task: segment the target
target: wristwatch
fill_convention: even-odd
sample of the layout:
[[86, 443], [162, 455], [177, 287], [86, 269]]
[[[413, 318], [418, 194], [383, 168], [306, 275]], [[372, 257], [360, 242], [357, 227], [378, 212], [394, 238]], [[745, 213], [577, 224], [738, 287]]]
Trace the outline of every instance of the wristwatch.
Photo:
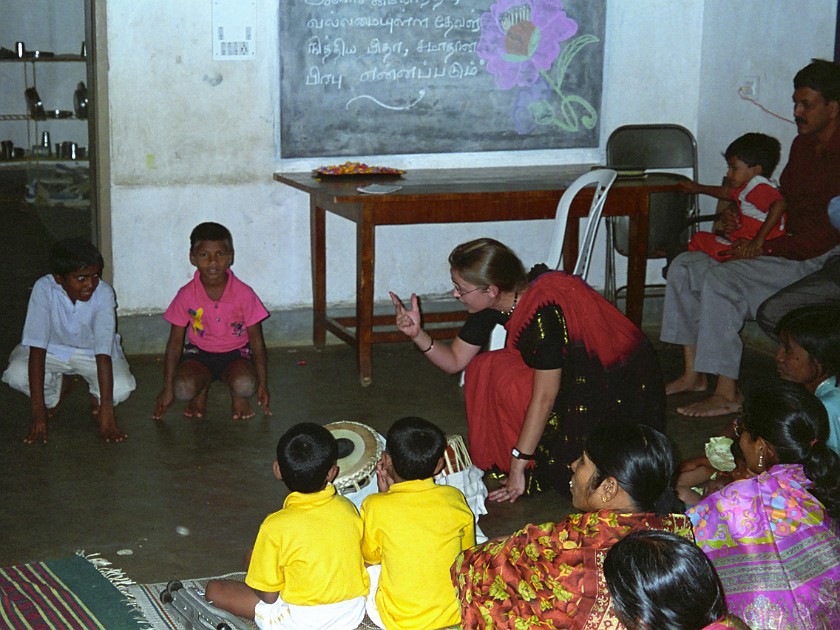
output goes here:
[[535, 459], [535, 454], [527, 454], [523, 453], [515, 447], [512, 450], [512, 455], [513, 457], [521, 460], [530, 461]]

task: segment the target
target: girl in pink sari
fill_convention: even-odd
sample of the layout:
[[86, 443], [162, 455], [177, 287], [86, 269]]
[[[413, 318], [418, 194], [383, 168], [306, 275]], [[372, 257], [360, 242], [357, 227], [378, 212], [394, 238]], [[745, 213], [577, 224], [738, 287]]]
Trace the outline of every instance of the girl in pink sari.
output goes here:
[[728, 613], [722, 585], [711, 562], [692, 541], [669, 532], [649, 529], [636, 531], [621, 539], [609, 550], [603, 563], [605, 580], [612, 598], [615, 615], [628, 630], [651, 630], [657, 628], [667, 628], [671, 630], [750, 630], [740, 619]]
[[826, 411], [818, 399], [798, 384], [780, 381], [753, 392], [745, 401], [743, 418], [735, 427], [749, 469], [757, 476], [731, 483], [686, 511], [693, 524], [697, 543], [713, 562], [723, 584], [729, 609], [752, 627], [766, 629], [840, 628], [840, 541], [836, 519], [840, 514], [840, 458], [826, 445], [829, 429]]

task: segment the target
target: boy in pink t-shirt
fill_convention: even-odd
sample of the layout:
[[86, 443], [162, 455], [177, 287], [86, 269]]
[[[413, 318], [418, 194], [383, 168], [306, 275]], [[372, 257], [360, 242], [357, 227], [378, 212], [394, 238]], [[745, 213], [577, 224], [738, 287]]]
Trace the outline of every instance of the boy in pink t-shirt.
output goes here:
[[688, 251], [702, 251], [718, 261], [728, 261], [733, 244], [739, 240], [750, 240], [744, 251], [744, 258], [752, 258], [760, 255], [764, 242], [784, 235], [784, 224], [785, 202], [781, 194], [769, 179], [779, 162], [781, 150], [780, 143], [775, 138], [759, 133], [748, 133], [738, 138], [729, 145], [724, 155], [728, 165], [727, 175], [724, 186], [707, 186], [685, 181], [681, 186], [686, 192], [710, 195], [723, 200], [733, 200], [737, 203], [739, 227], [723, 236], [710, 232], [698, 232], [690, 239]]
[[202, 418], [205, 414], [210, 384], [217, 379], [229, 386], [232, 400], [232, 416], [234, 420], [244, 420], [255, 416], [249, 400], [255, 394], [266, 415], [270, 416], [266, 350], [260, 323], [270, 315], [252, 289], [235, 277], [231, 269], [234, 252], [231, 233], [219, 223], [206, 222], [198, 225], [190, 235], [190, 261], [197, 269], [193, 279], [180, 289], [164, 314], [171, 327], [164, 360], [164, 388], [158, 396], [152, 418], [160, 419], [175, 399], [190, 401], [183, 414], [188, 417]]

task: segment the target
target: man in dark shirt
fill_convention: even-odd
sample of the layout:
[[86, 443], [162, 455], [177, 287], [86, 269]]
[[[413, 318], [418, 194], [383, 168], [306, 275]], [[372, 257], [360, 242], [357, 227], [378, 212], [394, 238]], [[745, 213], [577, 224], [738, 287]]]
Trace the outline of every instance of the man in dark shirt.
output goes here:
[[840, 194], [840, 66], [829, 61], [815, 60], [797, 73], [794, 82], [794, 114], [799, 134], [792, 144], [788, 163], [780, 177], [780, 189], [787, 203], [786, 235], [765, 243], [760, 256], [749, 260], [743, 251], [746, 241], [732, 243], [729, 261], [720, 263], [700, 252], [687, 252], [677, 257], [669, 268], [661, 333], [661, 341], [684, 345], [684, 372], [666, 386], [666, 394], [707, 390], [707, 374], [718, 375], [714, 393], [705, 400], [678, 408], [679, 413], [690, 416], [714, 416], [740, 411], [741, 398], [737, 383], [743, 346], [739, 333], [746, 319], [755, 319], [759, 305], [779, 290], [822, 268], [825, 261], [840, 254], [840, 234], [830, 224], [827, 211], [829, 201]]

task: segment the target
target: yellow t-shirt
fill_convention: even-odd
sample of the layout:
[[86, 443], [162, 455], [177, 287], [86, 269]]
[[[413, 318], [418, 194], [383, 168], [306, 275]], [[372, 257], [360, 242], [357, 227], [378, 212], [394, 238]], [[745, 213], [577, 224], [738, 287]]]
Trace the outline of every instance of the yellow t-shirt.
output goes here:
[[333, 485], [329, 484], [323, 491], [307, 494], [293, 492], [288, 495], [281, 510], [269, 515], [262, 524], [258, 533], [245, 581], [250, 587], [267, 592], [278, 592], [283, 600], [290, 604], [305, 606], [334, 603], [366, 595], [369, 589], [369, 580], [360, 551], [362, 523], [356, 508], [350, 501], [336, 493]]
[[370, 495], [363, 502], [361, 512], [364, 528], [362, 551], [365, 561], [371, 564], [381, 563], [382, 567], [376, 599], [377, 607], [386, 628], [426, 630], [460, 624], [460, 608], [450, 576], [450, 568], [461, 551], [475, 545], [474, 517], [462, 493], [455, 487], [436, 485], [431, 478], [395, 483], [388, 492]]

